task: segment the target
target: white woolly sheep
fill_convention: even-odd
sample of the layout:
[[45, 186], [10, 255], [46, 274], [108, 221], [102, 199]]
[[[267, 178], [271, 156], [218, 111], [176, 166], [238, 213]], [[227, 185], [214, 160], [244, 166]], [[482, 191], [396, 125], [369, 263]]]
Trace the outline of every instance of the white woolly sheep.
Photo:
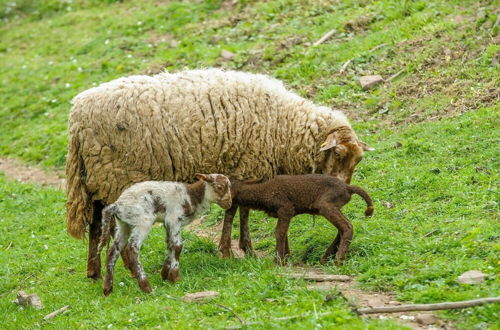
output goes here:
[[[297, 174], [320, 173], [333, 175], [349, 182], [355, 167], [369, 147], [358, 139], [344, 114], [313, 103], [287, 90], [280, 81], [264, 75], [214, 69], [190, 70], [172, 74], [164, 73], [153, 76], [132, 76], [101, 84], [76, 96], [69, 120], [69, 143], [66, 169], [67, 177], [67, 231], [76, 238], [82, 238], [89, 224], [89, 248], [87, 276], [93, 278], [100, 277], [100, 258], [97, 254], [97, 245], [100, 234], [101, 208], [114, 202], [124, 189], [135, 183], [150, 180], [188, 181], [198, 172], [208, 173], [219, 172], [240, 179], [267, 179], [279, 174]], [[239, 209], [242, 226], [246, 225], [249, 210]], [[247, 252], [251, 250], [250, 243], [240, 236], [240, 244]], [[230, 247], [221, 246], [221, 250], [227, 254]]]
[[155, 222], [163, 222], [166, 232], [166, 241], [168, 249], [165, 261], [161, 271], [162, 278], [174, 282], [180, 279], [179, 268], [179, 259], [182, 248], [182, 241], [180, 233], [181, 227], [191, 223], [197, 215], [211, 203], [216, 203], [226, 210], [231, 207], [230, 183], [228, 178], [219, 174], [196, 174], [200, 181], [190, 185], [176, 182], [152, 181], [138, 183], [125, 190], [120, 196], [116, 202], [104, 208], [102, 214], [102, 233], [98, 249], [99, 254], [104, 245], [108, 242], [110, 233], [110, 223], [114, 217], [117, 221], [118, 226], [113, 245], [108, 249], [106, 262], [107, 270], [103, 288], [104, 295], [108, 295], [112, 292], [114, 267], [119, 253], [122, 252], [123, 260], [125, 265], [137, 279], [140, 289], [146, 292], [151, 292], [151, 287], [139, 259], [139, 251], [142, 244]]

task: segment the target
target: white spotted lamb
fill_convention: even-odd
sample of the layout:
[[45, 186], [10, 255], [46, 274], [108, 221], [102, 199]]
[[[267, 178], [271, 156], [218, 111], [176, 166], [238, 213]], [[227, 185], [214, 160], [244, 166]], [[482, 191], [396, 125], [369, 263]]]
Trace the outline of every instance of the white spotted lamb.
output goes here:
[[115, 240], [107, 252], [106, 266], [107, 270], [103, 290], [104, 294], [108, 295], [112, 292], [114, 267], [120, 252], [125, 265], [137, 279], [140, 289], [146, 292], [151, 292], [151, 287], [139, 259], [139, 251], [144, 240], [155, 222], [163, 222], [166, 232], [166, 241], [168, 249], [165, 261], [161, 271], [162, 278], [174, 282], [180, 279], [179, 268], [179, 259], [182, 248], [182, 241], [180, 233], [181, 227], [192, 222], [197, 215], [211, 203], [216, 203], [226, 210], [231, 207], [230, 183], [228, 178], [219, 174], [197, 174], [199, 181], [191, 185], [175, 182], [150, 181], [138, 183], [125, 190], [120, 196], [116, 202], [104, 208], [102, 214], [102, 233], [98, 249], [99, 253], [108, 241], [110, 233], [110, 223], [114, 217], [117, 221]]

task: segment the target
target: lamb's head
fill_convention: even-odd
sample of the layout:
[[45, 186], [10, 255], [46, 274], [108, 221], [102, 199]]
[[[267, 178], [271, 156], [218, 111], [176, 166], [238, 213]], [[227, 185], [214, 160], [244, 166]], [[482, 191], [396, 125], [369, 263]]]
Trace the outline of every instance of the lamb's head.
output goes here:
[[231, 192], [231, 184], [228, 178], [221, 174], [196, 174], [197, 178], [205, 182], [206, 189], [205, 190], [205, 196], [209, 202], [214, 202], [220, 206], [224, 209], [229, 209], [232, 203]]
[[375, 150], [358, 139], [351, 128], [347, 126], [342, 126], [332, 131], [327, 135], [326, 139], [322, 144], [320, 150], [322, 152], [326, 152], [325, 158], [322, 168], [323, 174], [329, 174], [338, 178], [349, 184], [351, 180], [356, 165], [362, 160], [364, 151], [370, 151]]

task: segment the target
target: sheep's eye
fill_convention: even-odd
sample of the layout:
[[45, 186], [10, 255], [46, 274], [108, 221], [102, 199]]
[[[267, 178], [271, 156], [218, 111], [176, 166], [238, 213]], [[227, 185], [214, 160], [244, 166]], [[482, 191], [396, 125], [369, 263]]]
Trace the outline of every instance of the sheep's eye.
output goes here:
[[336, 150], [334, 150], [334, 153], [335, 157], [340, 158], [340, 153]]

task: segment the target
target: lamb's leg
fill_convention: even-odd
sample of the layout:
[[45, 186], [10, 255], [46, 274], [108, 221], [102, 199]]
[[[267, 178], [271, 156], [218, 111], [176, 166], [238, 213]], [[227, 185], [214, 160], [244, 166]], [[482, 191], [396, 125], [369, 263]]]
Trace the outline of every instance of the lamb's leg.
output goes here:
[[221, 253], [222, 258], [228, 258], [233, 256], [231, 248], [231, 235], [232, 227], [234, 216], [237, 210], [237, 206], [233, 205], [230, 209], [226, 210], [225, 213], [222, 232], [220, 241], [219, 245], [219, 249]]
[[142, 291], [149, 293], [153, 290], [152, 289], [141, 263], [139, 257], [139, 252], [143, 242], [146, 237], [151, 229], [154, 223], [154, 219], [151, 221], [145, 221], [139, 225], [133, 228], [132, 231], [129, 246], [129, 253], [130, 261], [132, 268], [132, 273], [135, 274], [139, 285]]
[[320, 214], [324, 216], [327, 219], [338, 229], [340, 237], [338, 244], [336, 238], [327, 250], [319, 262], [325, 263], [330, 254], [336, 249], [336, 246], [338, 246], [337, 259], [337, 264], [342, 265], [344, 261], [348, 246], [349, 246], [352, 239], [353, 233], [353, 227], [349, 220], [342, 214], [338, 208], [330, 204], [326, 204], [320, 208]]
[[166, 255], [164, 261], [164, 263], [161, 270], [161, 275], [163, 280], [167, 280], [169, 271], [170, 271], [171, 256], [169, 248], [170, 232], [169, 228], [166, 222], [165, 221], [164, 226], [166, 237], [165, 241], [166, 247]]
[[125, 268], [129, 270], [130, 272], [130, 276], [133, 278], [137, 277], [136, 276], [136, 274], [134, 274], [133, 269], [131, 264], [130, 255], [130, 246], [127, 244], [121, 252], [121, 255]]
[[291, 254], [289, 246], [289, 242], [288, 235], [286, 235], [285, 242], [285, 258], [288, 258]]
[[245, 253], [246, 256], [255, 256], [252, 246], [249, 229], [248, 223], [249, 215], [249, 208], [240, 207], [240, 227], [239, 246]]
[[337, 253], [339, 247], [341, 235], [340, 231], [339, 230], [333, 242], [328, 248], [322, 257], [320, 261], [322, 264], [326, 263], [329, 258]]
[[181, 230], [181, 226], [180, 222], [175, 222], [169, 225], [168, 245], [170, 257], [169, 256], [170, 264], [167, 269], [164, 264], [164, 269], [162, 269], [162, 277], [165, 279], [164, 275], [166, 275], [166, 279], [173, 282], [180, 280], [179, 264], [180, 254], [182, 250], [182, 242], [180, 230]]
[[107, 268], [105, 279], [103, 285], [103, 291], [104, 295], [108, 295], [112, 292], [113, 286], [113, 282], [114, 268], [120, 252], [122, 251], [127, 244], [130, 232], [130, 228], [128, 224], [125, 224], [120, 222], [115, 239], [112, 245], [108, 248], [106, 262], [106, 270]]
[[289, 225], [292, 214], [288, 214], [288, 212], [284, 211], [278, 211], [278, 217], [279, 219], [276, 228], [275, 232], [276, 242], [276, 252], [275, 263], [279, 265], [286, 265], [286, 243], [288, 232]]
[[101, 258], [97, 251], [101, 233], [102, 214], [103, 204], [96, 200], [93, 204], [93, 217], [92, 222], [89, 226], [89, 248], [88, 252], [87, 273], [87, 277], [96, 280], [101, 278]]

